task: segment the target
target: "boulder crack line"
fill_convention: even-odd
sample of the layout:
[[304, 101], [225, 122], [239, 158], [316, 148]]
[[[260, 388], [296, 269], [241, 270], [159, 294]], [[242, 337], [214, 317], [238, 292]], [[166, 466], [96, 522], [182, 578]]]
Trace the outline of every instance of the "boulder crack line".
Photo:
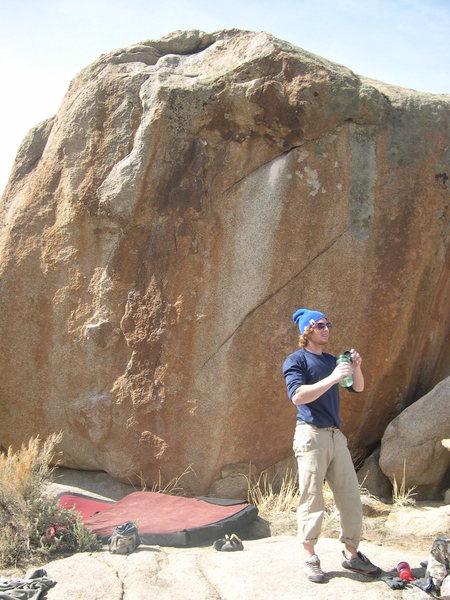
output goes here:
[[284, 152], [281, 153], [254, 168], [254, 169], [245, 174], [240, 178], [234, 182], [228, 187], [222, 191], [222, 194], [226, 194], [236, 186], [237, 186], [242, 182], [248, 177], [257, 172], [264, 167], [271, 164], [282, 156], [289, 154], [292, 151], [303, 146], [305, 144], [298, 144], [300, 145], [295, 145], [290, 148]]
[[[203, 568], [202, 567], [201, 561], [199, 557], [197, 557], [196, 562], [198, 570], [198, 572], [202, 578], [207, 584], [214, 594], [214, 596], [215, 600], [222, 600], [222, 595], [221, 595], [219, 590], [212, 582], [206, 574]], [[208, 598], [212, 597], [208, 595]]]
[[213, 359], [222, 348], [236, 333], [245, 323], [250, 318], [265, 304], [269, 301], [301, 275], [308, 268], [318, 259], [332, 248], [346, 232], [348, 230], [346, 229], [338, 235], [310, 261], [300, 271], [296, 273], [279, 287], [267, 296], [257, 305], [253, 308], [242, 318], [240, 322], [234, 330], [218, 347], [206, 360], [202, 365], [201, 370], [207, 365], [209, 361]]

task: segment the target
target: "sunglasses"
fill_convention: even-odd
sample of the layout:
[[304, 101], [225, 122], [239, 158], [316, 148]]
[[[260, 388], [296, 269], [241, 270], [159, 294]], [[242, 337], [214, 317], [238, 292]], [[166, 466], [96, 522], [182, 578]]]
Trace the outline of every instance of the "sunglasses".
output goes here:
[[331, 322], [325, 322], [327, 323], [319, 322], [321, 323], [316, 323], [314, 326], [315, 329], [322, 330], [326, 328], [327, 328], [330, 330], [332, 326]]

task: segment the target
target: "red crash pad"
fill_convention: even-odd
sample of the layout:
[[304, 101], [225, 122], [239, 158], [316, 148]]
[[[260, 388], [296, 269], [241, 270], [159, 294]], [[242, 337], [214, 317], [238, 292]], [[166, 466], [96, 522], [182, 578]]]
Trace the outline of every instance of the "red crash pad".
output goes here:
[[114, 504], [114, 502], [105, 501], [78, 494], [63, 493], [63, 494], [59, 496], [59, 503], [63, 508], [70, 509], [74, 508], [81, 514], [81, 518], [83, 522], [91, 516], [98, 512], [104, 510]]
[[239, 530], [257, 517], [258, 509], [244, 501], [209, 498], [189, 498], [152, 492], [135, 492], [114, 503], [104, 502], [85, 495], [63, 493], [59, 499], [60, 504], [66, 508], [74, 508], [80, 512], [83, 523], [101, 539], [105, 542], [112, 533], [115, 527], [127, 521], [137, 521], [141, 543], [171, 546], [188, 546], [210, 542], [227, 533], [239, 533]]

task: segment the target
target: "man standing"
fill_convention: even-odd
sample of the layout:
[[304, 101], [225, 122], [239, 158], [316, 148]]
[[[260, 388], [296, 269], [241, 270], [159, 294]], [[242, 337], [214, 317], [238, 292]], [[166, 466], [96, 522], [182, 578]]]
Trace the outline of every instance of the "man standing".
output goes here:
[[323, 484], [326, 479], [333, 494], [340, 517], [341, 531], [340, 540], [344, 545], [342, 567], [369, 575], [377, 575], [382, 571], [358, 550], [362, 526], [362, 508], [359, 485], [345, 436], [340, 430], [339, 405], [339, 383], [344, 377], [352, 375], [353, 383], [349, 390], [355, 392], [362, 392], [364, 388], [364, 379], [361, 367], [362, 359], [355, 349], [350, 350], [352, 363], [343, 363], [336, 366], [336, 357], [323, 351], [328, 342], [331, 324], [323, 312], [301, 308], [294, 313], [293, 319], [300, 329], [300, 349], [287, 357], [283, 365], [283, 370], [289, 398], [297, 407], [297, 422], [293, 445], [298, 464], [299, 482], [298, 535], [305, 551], [305, 573], [311, 582], [323, 583], [325, 579], [315, 548], [321, 529], [324, 511]]

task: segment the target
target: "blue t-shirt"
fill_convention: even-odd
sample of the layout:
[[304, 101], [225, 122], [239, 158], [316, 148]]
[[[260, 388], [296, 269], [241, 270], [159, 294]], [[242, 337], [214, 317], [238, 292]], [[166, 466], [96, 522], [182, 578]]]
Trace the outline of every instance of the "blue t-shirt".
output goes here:
[[[297, 389], [303, 384], [314, 384], [330, 375], [336, 366], [336, 357], [327, 353], [315, 354], [305, 349], [301, 348], [287, 357], [283, 365], [283, 373], [286, 383], [289, 398], [291, 399]], [[320, 428], [334, 426], [340, 427], [339, 408], [340, 408], [339, 387], [337, 383], [312, 403], [297, 405], [297, 420], [312, 424]]]

